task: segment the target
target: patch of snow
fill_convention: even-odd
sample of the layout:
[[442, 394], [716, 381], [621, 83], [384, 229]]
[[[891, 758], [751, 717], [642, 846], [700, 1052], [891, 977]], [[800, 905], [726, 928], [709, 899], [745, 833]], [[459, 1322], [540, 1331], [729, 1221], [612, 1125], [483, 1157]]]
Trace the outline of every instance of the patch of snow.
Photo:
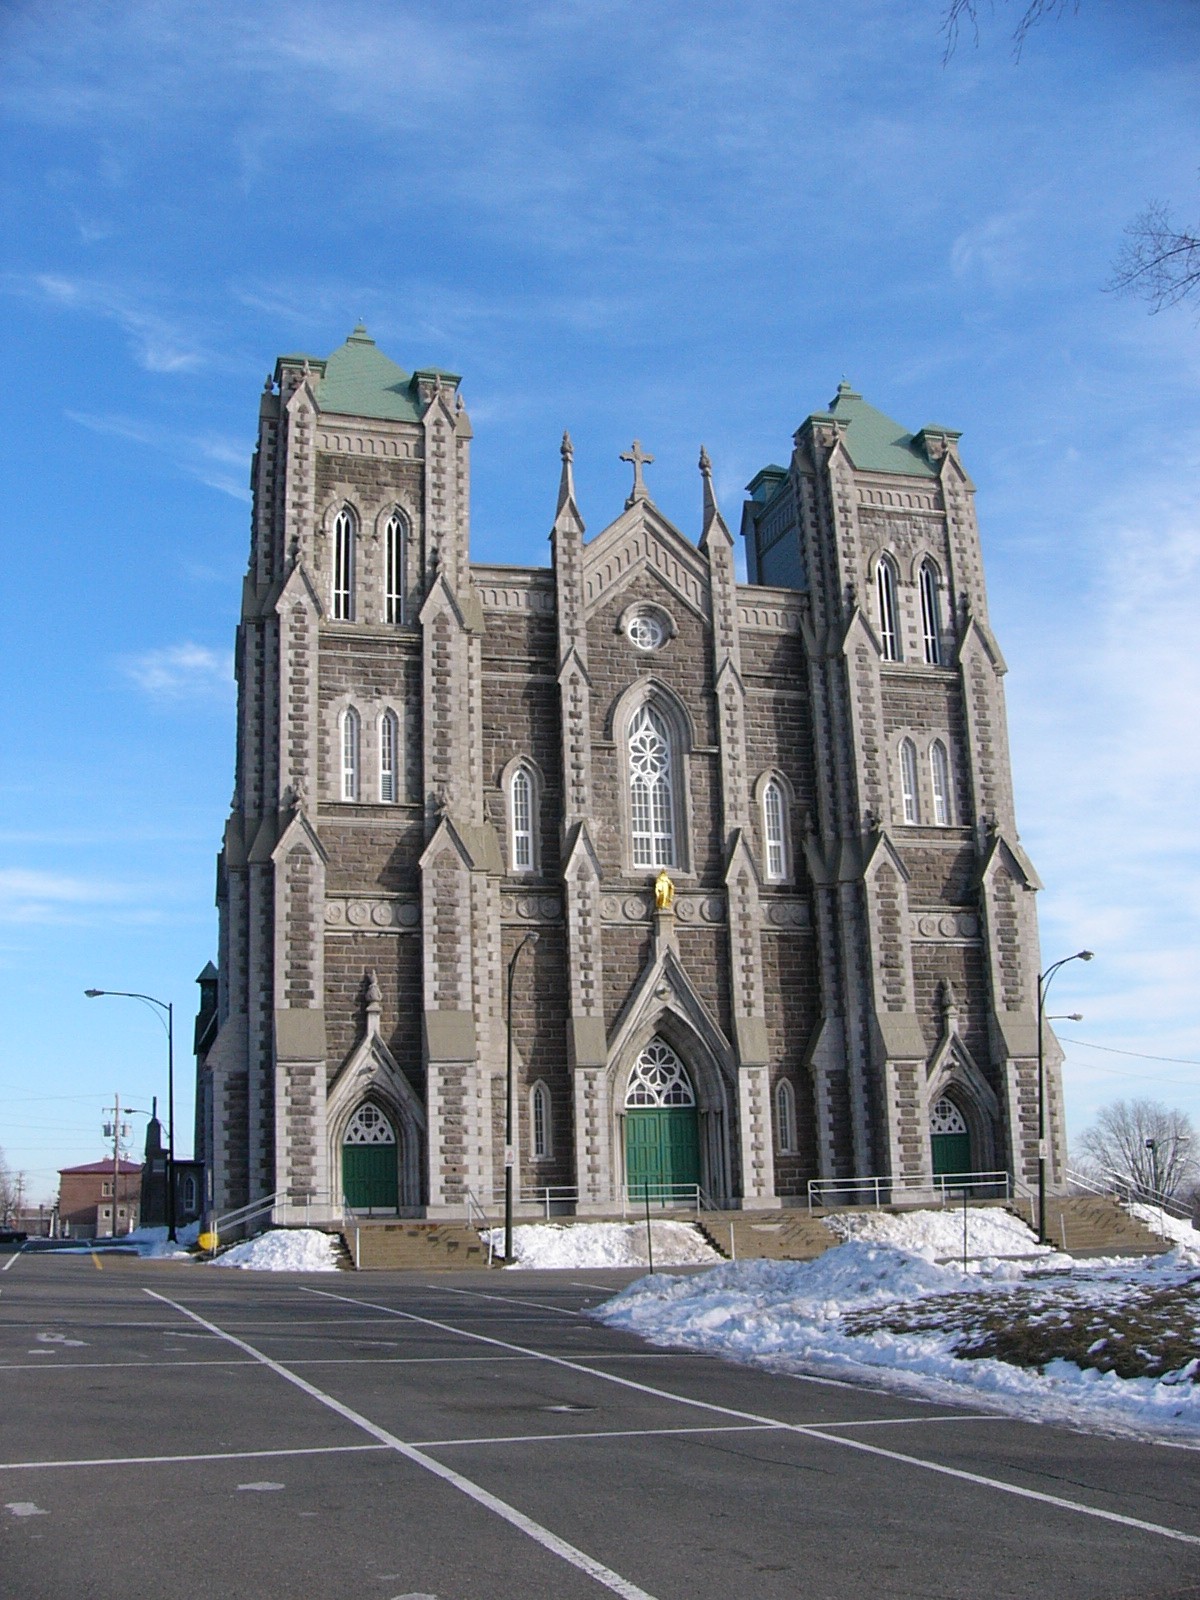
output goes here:
[[[841, 1238], [892, 1245], [931, 1260], [961, 1259], [964, 1253], [964, 1216], [963, 1211], [946, 1208], [889, 1213], [883, 1212], [838, 1213], [825, 1219], [826, 1226]], [[966, 1210], [966, 1252], [969, 1262], [974, 1258], [1018, 1257], [1055, 1254], [1049, 1246], [1040, 1246], [1033, 1231], [1021, 1218], [999, 1207], [974, 1207]]]
[[[536, 1269], [587, 1268], [648, 1265], [645, 1223], [572, 1223], [568, 1225], [544, 1224], [522, 1224], [513, 1229], [515, 1266]], [[722, 1259], [693, 1224], [674, 1221], [651, 1222], [651, 1238], [655, 1266], [714, 1263]], [[496, 1227], [481, 1234], [486, 1247], [490, 1241], [498, 1256], [504, 1250], [504, 1230]]]
[[216, 1267], [228, 1267], [259, 1271], [292, 1272], [337, 1271], [336, 1241], [329, 1235], [314, 1229], [284, 1229], [270, 1231], [244, 1243], [235, 1246], [217, 1257], [211, 1264]]
[[991, 1358], [970, 1360], [954, 1355], [963, 1333], [950, 1313], [945, 1330], [850, 1332], [844, 1319], [848, 1313], [942, 1297], [1006, 1292], [1018, 1276], [1036, 1288], [1039, 1311], [1066, 1300], [1109, 1304], [1132, 1288], [1195, 1279], [1195, 1262], [1182, 1251], [1151, 1258], [1067, 1263], [1067, 1270], [1044, 1271], [1063, 1260], [1030, 1253], [1029, 1262], [1004, 1262], [968, 1275], [914, 1253], [857, 1238], [810, 1262], [743, 1261], [697, 1275], [649, 1277], [639, 1280], [592, 1313], [603, 1322], [629, 1330], [658, 1345], [694, 1349], [801, 1374], [833, 1376], [946, 1403], [970, 1403], [1025, 1418], [1154, 1438], [1200, 1441], [1200, 1384], [1192, 1383], [1189, 1367], [1161, 1378], [1124, 1379], [1061, 1360], [1049, 1362], [1044, 1372]]
[[1189, 1220], [1174, 1217], [1155, 1206], [1138, 1202], [1133, 1202], [1126, 1206], [1131, 1215], [1146, 1226], [1150, 1231], [1172, 1242], [1191, 1254], [1194, 1259], [1200, 1260], [1200, 1234]]
[[196, 1245], [201, 1225], [196, 1222], [177, 1229], [177, 1242], [168, 1241], [168, 1227], [140, 1228], [120, 1237], [119, 1244], [135, 1246], [141, 1258], [165, 1259], [190, 1258], [191, 1248]]

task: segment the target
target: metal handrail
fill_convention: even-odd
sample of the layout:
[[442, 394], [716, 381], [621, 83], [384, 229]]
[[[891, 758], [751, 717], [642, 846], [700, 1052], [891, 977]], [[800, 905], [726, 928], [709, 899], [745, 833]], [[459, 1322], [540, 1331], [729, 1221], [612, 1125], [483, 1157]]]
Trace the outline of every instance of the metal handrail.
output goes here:
[[1155, 1207], [1180, 1220], [1191, 1220], [1191, 1210], [1170, 1196], [1134, 1179], [1107, 1168], [1098, 1168], [1097, 1171], [1108, 1183], [1100, 1183], [1075, 1169], [1067, 1169], [1066, 1174], [1069, 1185], [1095, 1194], [1116, 1198], [1121, 1204], [1140, 1203]]
[[824, 1196], [837, 1196], [845, 1205], [872, 1204], [876, 1210], [896, 1202], [897, 1197], [935, 1191], [944, 1207], [949, 1193], [959, 1194], [964, 1191], [1003, 1190], [1003, 1198], [1010, 1199], [1012, 1191], [1012, 1179], [1008, 1171], [997, 1171], [954, 1174], [935, 1174], [931, 1172], [914, 1176], [874, 1175], [863, 1177], [809, 1179], [808, 1184], [808, 1207], [810, 1215], [817, 1205], [827, 1210]]

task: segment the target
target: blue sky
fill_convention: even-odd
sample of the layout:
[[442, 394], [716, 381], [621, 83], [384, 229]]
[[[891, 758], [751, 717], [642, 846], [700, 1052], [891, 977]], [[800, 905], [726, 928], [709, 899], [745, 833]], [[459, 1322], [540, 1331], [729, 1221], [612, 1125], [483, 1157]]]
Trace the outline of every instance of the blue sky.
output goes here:
[[1061, 974], [1052, 1010], [1082, 1010], [1065, 1071], [1073, 1132], [1107, 1099], [1145, 1093], [1200, 1115], [1200, 1071], [1106, 1051], [1199, 1059], [1200, 869], [1196, 844], [1200, 435], [1197, 319], [1186, 308], [1157, 316], [1103, 291], [1124, 224], [1152, 197], [1200, 213], [1200, 22], [1191, 0], [1092, 1], [1032, 34], [1018, 65], [1000, 11], [944, 65], [940, 0], [541, 4], [271, 3], [10, 0], [0, 13], [0, 292], [6, 320], [1, 517], [8, 555], [0, 831], [0, 1145], [35, 1199], [51, 1197], [57, 1166], [101, 1155], [101, 1108], [115, 1091], [138, 1108], [165, 1094], [165, 1043], [152, 1015], [130, 1002], [84, 999], [86, 986], [149, 991], [178, 1007], [178, 1150], [190, 1150], [190, 1022], [197, 974], [214, 952], [213, 860], [233, 780], [231, 649], [247, 546], [248, 466], [261, 383], [280, 351], [329, 352], [360, 318], [397, 362], [461, 371], [474, 426], [473, 549], [476, 559], [544, 562], [564, 426], [574, 434], [580, 504], [593, 534], [622, 508], [629, 470], [617, 458], [635, 434], [656, 457], [647, 482], [661, 508], [694, 537], [699, 530], [698, 444], [706, 443], [729, 520], [752, 473], [787, 456], [795, 426], [829, 400], [842, 374], [905, 426], [953, 425], [976, 483], [995, 626], [1005, 652], [1019, 823], [1046, 886], [1040, 908], [1046, 961], [1087, 944], [1098, 958]]

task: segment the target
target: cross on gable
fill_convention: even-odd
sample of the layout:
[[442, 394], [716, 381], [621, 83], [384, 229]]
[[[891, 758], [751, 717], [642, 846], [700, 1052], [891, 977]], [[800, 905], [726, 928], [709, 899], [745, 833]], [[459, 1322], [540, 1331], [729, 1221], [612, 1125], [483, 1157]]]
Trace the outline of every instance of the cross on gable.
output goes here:
[[639, 501], [648, 500], [649, 496], [643, 478], [642, 469], [644, 465], [653, 463], [654, 457], [643, 452], [639, 440], [635, 439], [629, 452], [622, 453], [619, 459], [632, 463], [634, 470], [634, 480], [632, 492], [626, 502], [627, 509]]

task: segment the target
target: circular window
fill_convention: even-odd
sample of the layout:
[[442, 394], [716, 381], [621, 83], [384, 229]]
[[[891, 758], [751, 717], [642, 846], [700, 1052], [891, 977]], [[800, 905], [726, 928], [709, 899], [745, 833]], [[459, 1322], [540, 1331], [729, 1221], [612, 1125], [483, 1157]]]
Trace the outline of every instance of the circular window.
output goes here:
[[645, 651], [657, 650], [665, 643], [667, 636], [667, 629], [661, 617], [656, 612], [640, 611], [632, 615], [627, 624], [627, 633], [630, 640], [638, 649]]

